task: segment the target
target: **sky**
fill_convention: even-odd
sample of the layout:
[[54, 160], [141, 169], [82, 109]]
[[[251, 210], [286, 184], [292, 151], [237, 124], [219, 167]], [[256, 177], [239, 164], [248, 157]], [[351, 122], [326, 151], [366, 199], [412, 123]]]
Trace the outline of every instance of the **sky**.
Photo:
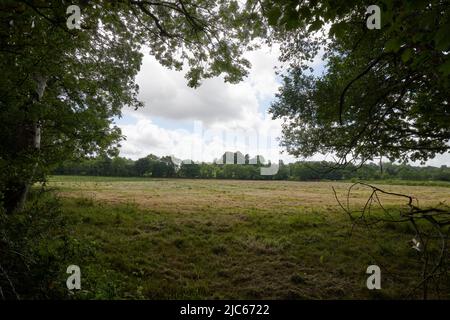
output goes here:
[[[160, 156], [170, 155], [180, 159], [190, 159], [197, 161], [212, 162], [226, 151], [240, 151], [244, 154], [261, 155], [275, 163], [281, 158], [285, 163], [300, 160], [332, 160], [331, 156], [327, 156], [318, 154], [309, 159], [296, 159], [283, 151], [278, 140], [281, 136], [281, 120], [277, 119], [273, 120], [267, 111], [281, 83], [274, 70], [275, 66], [280, 66], [278, 60], [279, 50], [276, 46], [271, 48], [264, 46], [256, 51], [250, 52], [245, 55], [252, 64], [248, 77], [238, 84], [225, 83], [222, 77], [204, 80], [199, 88], [189, 88], [183, 72], [168, 69], [162, 66], [150, 54], [145, 54], [141, 68], [136, 80], [140, 88], [139, 98], [146, 105], [139, 110], [124, 109], [122, 118], [116, 119], [116, 123], [121, 129], [126, 138], [121, 144], [121, 156], [133, 159], [141, 158], [151, 153]], [[427, 165], [439, 166], [450, 165], [450, 154], [447, 153], [427, 162]], [[319, 56], [312, 64], [315, 73], [321, 73], [324, 68], [324, 63]]]

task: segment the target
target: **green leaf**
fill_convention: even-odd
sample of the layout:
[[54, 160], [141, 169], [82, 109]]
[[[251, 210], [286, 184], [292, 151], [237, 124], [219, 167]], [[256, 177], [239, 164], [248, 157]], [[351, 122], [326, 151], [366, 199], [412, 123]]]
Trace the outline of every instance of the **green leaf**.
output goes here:
[[407, 48], [401, 55], [401, 58], [404, 63], [408, 62], [411, 59], [413, 52], [411, 48]]
[[450, 35], [449, 37], [450, 23], [446, 25], [442, 26], [438, 31], [435, 36], [434, 39], [436, 45], [436, 49], [443, 51], [449, 50], [450, 46]]
[[318, 30], [322, 27], [323, 23], [321, 20], [315, 20], [310, 26], [308, 29], [308, 32], [313, 32]]
[[448, 59], [439, 67], [439, 71], [440, 71], [445, 75], [443, 76], [447, 76], [450, 75], [450, 59]]
[[282, 13], [279, 7], [273, 7], [267, 12], [267, 16], [269, 25], [275, 26], [277, 25]]
[[336, 37], [336, 38], [340, 38], [345, 35], [346, 25], [346, 23], [345, 22], [341, 22], [339, 23], [333, 24], [331, 28], [330, 29], [329, 34]]
[[396, 38], [395, 38], [388, 40], [385, 46], [385, 51], [388, 52], [398, 52], [401, 46], [401, 42], [400, 39]]

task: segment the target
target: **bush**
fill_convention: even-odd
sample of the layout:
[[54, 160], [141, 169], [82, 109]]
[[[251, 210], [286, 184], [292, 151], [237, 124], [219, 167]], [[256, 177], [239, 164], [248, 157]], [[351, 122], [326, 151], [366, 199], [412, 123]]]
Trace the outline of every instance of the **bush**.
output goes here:
[[0, 205], [0, 299], [61, 299], [68, 297], [65, 282], [67, 276], [66, 271], [69, 261], [76, 252], [74, 242], [68, 237], [62, 216], [58, 199], [53, 195], [45, 191], [32, 191], [28, 204], [22, 213], [6, 214], [4, 209]]

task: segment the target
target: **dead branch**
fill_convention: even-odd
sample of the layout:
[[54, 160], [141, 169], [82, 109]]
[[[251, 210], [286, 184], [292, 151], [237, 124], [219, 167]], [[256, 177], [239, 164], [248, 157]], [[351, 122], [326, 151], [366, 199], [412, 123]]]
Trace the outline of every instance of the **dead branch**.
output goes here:
[[[411, 241], [413, 245], [412, 248], [419, 252], [422, 263], [422, 273], [421, 278], [415, 286], [408, 293], [407, 297], [411, 297], [422, 287], [422, 299], [427, 299], [429, 295], [429, 289], [434, 281], [437, 295], [439, 296], [439, 291], [440, 283], [443, 278], [448, 276], [449, 257], [447, 253], [448, 250], [450, 217], [450, 207], [442, 203], [438, 207], [420, 208], [418, 199], [412, 196], [404, 194], [386, 191], [366, 183], [358, 182], [351, 185], [347, 191], [345, 206], [340, 200], [334, 187], [332, 189], [336, 200], [341, 209], [348, 215], [352, 224], [351, 233], [357, 224], [363, 225], [370, 233], [373, 225], [384, 223], [410, 223], [415, 233], [414, 237]], [[350, 199], [351, 193], [356, 186], [362, 186], [370, 190], [370, 194], [362, 209], [358, 210], [351, 209], [350, 204]], [[383, 205], [380, 195], [386, 195], [405, 199], [405, 206], [399, 209], [388, 209]], [[372, 208], [375, 204], [383, 212], [382, 217], [371, 215]], [[438, 250], [432, 250], [432, 244], [438, 247]]]

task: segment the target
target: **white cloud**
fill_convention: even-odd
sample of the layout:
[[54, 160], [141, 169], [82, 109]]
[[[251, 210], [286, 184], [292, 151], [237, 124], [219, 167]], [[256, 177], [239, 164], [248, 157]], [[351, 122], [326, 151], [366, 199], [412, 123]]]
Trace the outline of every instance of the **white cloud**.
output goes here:
[[[140, 98], [146, 106], [136, 111], [125, 110], [124, 115], [135, 123], [119, 125], [128, 140], [122, 142], [121, 155], [135, 159], [152, 153], [159, 156], [172, 155], [178, 158], [210, 162], [227, 151], [240, 151], [244, 154], [248, 153], [253, 156], [259, 154], [273, 161], [282, 159], [286, 162], [296, 161], [293, 157], [286, 154], [279, 155], [282, 149], [278, 144], [277, 138], [281, 136], [281, 120], [272, 120], [261, 104], [272, 100], [279, 86], [274, 67], [278, 65], [279, 48], [264, 47], [259, 50], [245, 54], [253, 65], [248, 78], [238, 84], [224, 83], [223, 78], [206, 79], [198, 89], [189, 88], [183, 72], [169, 70], [158, 63], [153, 57], [146, 55], [136, 81], [140, 87]], [[450, 154], [446, 153], [428, 162], [429, 165], [439, 166], [443, 164], [450, 165]], [[312, 65], [319, 72], [324, 69], [320, 54]], [[316, 155], [310, 160], [333, 160], [330, 156]], [[171, 124], [171, 128], [167, 128], [160, 124], [158, 118], [162, 119]], [[172, 129], [179, 123], [188, 124], [184, 129]]]
[[146, 55], [140, 72], [137, 77], [137, 82], [140, 87], [140, 99], [145, 103], [145, 107], [136, 112], [149, 117], [156, 116], [174, 120], [199, 120], [207, 124], [231, 122], [241, 119], [248, 118], [249, 114], [255, 115], [258, 110], [258, 99], [264, 99], [272, 96], [278, 88], [273, 68], [277, 61], [278, 50], [265, 48], [247, 54], [253, 65], [251, 75], [245, 80], [238, 84], [224, 83], [222, 77], [204, 80], [202, 85], [198, 89], [189, 88], [183, 72], [169, 70], [158, 63], [152, 56]]
[[[224, 83], [222, 77], [205, 80], [198, 89], [189, 88], [183, 72], [169, 70], [158, 63], [153, 57], [146, 55], [136, 81], [140, 87], [140, 98], [146, 106], [136, 111], [125, 110], [124, 115], [135, 120], [134, 124], [119, 125], [127, 139], [122, 143], [121, 154], [128, 157], [137, 158], [152, 153], [159, 155], [173, 155], [179, 158], [201, 161], [211, 161], [226, 151], [241, 151], [252, 155], [262, 154], [267, 158], [278, 159], [279, 149], [276, 139], [281, 133], [280, 121], [271, 119], [259, 106], [262, 101], [270, 101], [278, 89], [279, 84], [276, 78], [274, 68], [278, 61], [279, 49], [265, 47], [245, 55], [253, 65], [249, 77], [239, 84]], [[175, 130], [161, 127], [155, 118], [161, 118], [172, 123], [182, 122], [190, 124], [191, 130]]]
[[[437, 156], [435, 158], [428, 161], [427, 161], [426, 165], [435, 166], [441, 167], [439, 166], [444, 165], [450, 166], [450, 152], [447, 152], [447, 153], [435, 155]], [[418, 163], [414, 165], [419, 165]]]
[[[211, 162], [222, 155], [226, 151], [240, 151], [244, 154], [248, 153], [252, 156], [259, 154], [273, 161], [280, 159], [277, 137], [281, 134], [281, 127], [279, 122], [266, 118], [253, 119], [253, 123], [246, 127], [240, 123], [230, 126], [219, 124], [204, 126], [201, 121], [193, 121], [191, 130], [177, 129], [173, 130], [160, 127], [154, 123], [149, 118], [142, 115], [135, 114], [136, 123], [132, 124], [121, 125], [122, 131], [127, 138], [122, 144], [121, 152], [123, 156], [135, 159], [146, 156], [150, 153], [160, 156], [167, 155], [172, 155], [178, 158], [199, 161]], [[282, 159], [287, 160], [286, 156]]]

